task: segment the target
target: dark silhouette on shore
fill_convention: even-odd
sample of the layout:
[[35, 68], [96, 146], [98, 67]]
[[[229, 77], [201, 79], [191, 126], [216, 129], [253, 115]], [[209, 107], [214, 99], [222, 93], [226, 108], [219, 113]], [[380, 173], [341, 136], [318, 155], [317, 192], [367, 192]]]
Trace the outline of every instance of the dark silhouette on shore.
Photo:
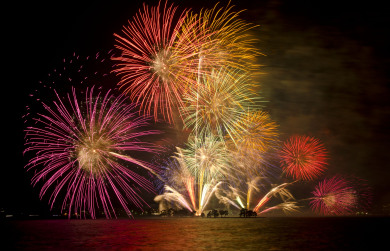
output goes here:
[[244, 208], [243, 207], [240, 211], [240, 212], [239, 216], [242, 217], [257, 217], [257, 213], [251, 210], [248, 210]]

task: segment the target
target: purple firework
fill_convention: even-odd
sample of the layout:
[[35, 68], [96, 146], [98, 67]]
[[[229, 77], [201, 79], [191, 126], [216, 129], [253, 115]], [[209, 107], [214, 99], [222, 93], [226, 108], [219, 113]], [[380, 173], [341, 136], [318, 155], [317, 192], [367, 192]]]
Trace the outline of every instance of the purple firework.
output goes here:
[[26, 166], [28, 170], [33, 169], [37, 170], [31, 181], [34, 186], [39, 182], [44, 182], [39, 195], [41, 199], [46, 193], [52, 193], [49, 200], [52, 209], [55, 201], [60, 197], [64, 197], [61, 211], [68, 207], [69, 218], [73, 210], [77, 215], [86, 217], [87, 213], [96, 219], [96, 209], [101, 207], [107, 218], [116, 217], [112, 198], [116, 198], [115, 202], [119, 202], [129, 216], [131, 215], [128, 205], [129, 200], [140, 208], [146, 203], [138, 193], [140, 187], [148, 191], [153, 191], [153, 184], [136, 171], [141, 167], [152, 173], [157, 171], [154, 166], [133, 156], [137, 152], [146, 152], [153, 153], [158, 149], [152, 144], [140, 141], [139, 137], [160, 133], [155, 130], [142, 130], [148, 123], [148, 117], [138, 117], [133, 104], [128, 104], [123, 96], [116, 97], [109, 91], [105, 94], [98, 92], [95, 96], [93, 87], [85, 92], [85, 100], [79, 102], [75, 89], [62, 100], [56, 92], [57, 100], [50, 106], [43, 103], [44, 111], [35, 118], [35, 125], [26, 128], [26, 146], [25, 153], [30, 151], [33, 155]]

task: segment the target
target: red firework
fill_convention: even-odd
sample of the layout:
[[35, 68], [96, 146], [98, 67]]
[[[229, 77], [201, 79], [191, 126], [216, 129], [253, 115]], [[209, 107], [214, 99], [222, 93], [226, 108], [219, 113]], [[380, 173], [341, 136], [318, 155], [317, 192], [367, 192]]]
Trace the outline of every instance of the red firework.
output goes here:
[[172, 5], [162, 4], [159, 2], [158, 6], [150, 7], [144, 4], [143, 9], [139, 11], [128, 25], [123, 27], [123, 35], [114, 34], [116, 37], [116, 47], [121, 54], [119, 57], [112, 57], [116, 64], [114, 71], [121, 77], [120, 86], [124, 93], [129, 94], [130, 98], [140, 104], [143, 111], [147, 114], [153, 113], [157, 122], [160, 111], [166, 121], [173, 122], [173, 114], [178, 111], [177, 107], [183, 106], [182, 95], [187, 90], [187, 85], [195, 81], [194, 77], [197, 73], [197, 56], [199, 45], [193, 45], [199, 41], [191, 41], [188, 33], [193, 32], [194, 26], [190, 24], [183, 26], [189, 11], [183, 11], [177, 15], [177, 8]]
[[307, 136], [293, 136], [285, 142], [283, 147], [281, 151], [281, 162], [284, 172], [296, 179], [307, 180], [312, 180], [316, 178], [323, 173], [326, 167], [327, 163], [327, 153], [322, 143], [317, 139]]
[[351, 214], [357, 206], [358, 200], [358, 194], [349, 181], [339, 176], [335, 176], [330, 179], [325, 179], [317, 185], [315, 189], [312, 193], [314, 196], [310, 202], [311, 209], [315, 212], [324, 215], [342, 215]]

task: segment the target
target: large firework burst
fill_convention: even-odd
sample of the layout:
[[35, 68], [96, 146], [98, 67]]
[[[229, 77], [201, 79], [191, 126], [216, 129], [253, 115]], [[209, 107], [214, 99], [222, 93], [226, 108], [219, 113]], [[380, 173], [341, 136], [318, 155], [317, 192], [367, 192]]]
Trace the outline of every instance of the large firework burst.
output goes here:
[[158, 6], [150, 7], [144, 4], [142, 9], [136, 15], [123, 29], [123, 35], [115, 34], [116, 38], [116, 47], [122, 54], [118, 57], [112, 57], [116, 63], [115, 72], [121, 76], [120, 86], [124, 93], [129, 94], [131, 99], [136, 101], [141, 104], [141, 108], [147, 114], [153, 113], [155, 120], [158, 120], [158, 114], [161, 113], [165, 119], [171, 122], [174, 120], [173, 115], [176, 107], [182, 107], [182, 96], [186, 89], [188, 84], [194, 83], [197, 71], [198, 49], [197, 41], [189, 41], [190, 37], [186, 34], [191, 30], [196, 29], [193, 23], [189, 23], [183, 28], [182, 26], [189, 11], [185, 10], [177, 14], [177, 7], [159, 2]]
[[64, 195], [62, 210], [67, 206], [70, 216], [72, 211], [86, 217], [86, 212], [91, 214], [92, 219], [96, 217], [96, 207], [102, 207], [107, 218], [115, 214], [114, 207], [110, 196], [114, 195], [129, 216], [131, 215], [128, 205], [128, 200], [140, 207], [145, 204], [142, 198], [137, 192], [139, 186], [148, 191], [153, 191], [152, 183], [137, 172], [135, 167], [140, 167], [151, 172], [155, 172], [155, 167], [135, 157], [134, 152], [153, 152], [157, 149], [149, 143], [140, 141], [139, 137], [159, 133], [154, 130], [141, 130], [148, 125], [147, 118], [135, 116], [135, 106], [127, 104], [123, 96], [115, 97], [110, 93], [94, 95], [93, 88], [86, 90], [85, 101], [79, 102], [75, 90], [64, 100], [57, 95], [58, 99], [51, 105], [43, 104], [45, 111], [37, 116], [35, 125], [26, 128], [26, 152], [32, 152], [34, 155], [29, 161], [25, 168], [37, 170], [31, 181], [34, 186], [39, 182], [44, 182], [40, 194], [41, 199], [46, 193], [51, 193], [50, 202], [52, 207], [57, 198]]
[[327, 163], [327, 153], [323, 145], [319, 140], [312, 137], [306, 136], [302, 136], [294, 135], [285, 142], [283, 147], [281, 151], [281, 163], [285, 172], [290, 176], [296, 179], [311, 180], [317, 177], [322, 174], [326, 167]]

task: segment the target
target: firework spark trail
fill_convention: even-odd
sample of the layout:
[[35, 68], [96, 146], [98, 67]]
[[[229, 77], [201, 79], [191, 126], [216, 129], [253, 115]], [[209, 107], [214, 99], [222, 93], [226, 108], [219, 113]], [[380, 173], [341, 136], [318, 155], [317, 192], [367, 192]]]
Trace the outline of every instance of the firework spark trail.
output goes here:
[[258, 186], [258, 184], [259, 182], [264, 180], [264, 178], [262, 177], [256, 176], [258, 177], [252, 178], [253, 179], [247, 181], [247, 191], [246, 208], [249, 209], [250, 207], [250, 203], [252, 195], [252, 194], [254, 191], [258, 191], [260, 190]]
[[183, 107], [182, 95], [187, 91], [187, 85], [196, 83], [197, 65], [199, 60], [198, 53], [199, 41], [192, 40], [188, 34], [196, 30], [195, 24], [196, 20], [187, 21], [185, 26], [183, 26], [189, 11], [185, 10], [177, 14], [177, 7], [159, 2], [158, 6], [150, 7], [144, 4], [142, 9], [136, 15], [123, 29], [123, 35], [115, 34], [117, 44], [114, 46], [121, 52], [121, 56], [112, 58], [117, 63], [114, 72], [121, 76], [120, 87], [126, 94], [130, 94], [130, 98], [141, 104], [141, 108], [147, 115], [153, 112], [156, 122], [158, 119], [158, 113], [161, 112], [164, 118], [170, 122], [174, 121], [173, 115], [176, 107]]
[[328, 158], [327, 153], [322, 143], [317, 139], [311, 137], [305, 136], [295, 136], [297, 135], [291, 137], [285, 142], [280, 154], [282, 159], [281, 162], [283, 169], [287, 175], [291, 176], [295, 179], [312, 180], [316, 178], [322, 174], [326, 167]]
[[163, 194], [156, 196], [154, 200], [157, 202], [159, 202], [163, 200], [170, 202], [175, 202], [179, 203], [182, 207], [184, 207], [190, 211], [191, 212], [196, 210], [190, 206], [190, 205], [181, 193], [180, 193], [173, 188], [169, 186], [165, 185], [164, 188], [165, 192]]
[[[249, 176], [238, 175], [236, 172], [237, 177], [234, 179], [229, 179], [229, 186], [226, 188], [220, 189], [220, 193], [218, 195], [218, 199], [223, 203], [228, 202], [238, 208], [243, 208], [250, 209], [250, 203], [255, 192], [259, 192], [264, 185], [268, 182], [260, 183], [266, 178], [257, 176], [253, 178]], [[243, 201], [247, 202], [244, 205]], [[224, 196], [222, 192], [226, 193]]]
[[286, 189], [286, 185], [287, 186], [295, 182], [295, 181], [291, 183], [284, 183], [277, 186], [273, 188], [265, 195], [264, 195], [255, 207], [253, 211], [258, 212], [260, 208], [262, 208], [271, 198], [276, 196], [278, 195], [281, 197], [283, 201], [289, 200], [293, 200], [294, 198], [290, 192]]
[[[167, 190], [166, 187], [174, 189], [175, 188], [181, 192], [184, 199], [184, 195], [187, 194], [192, 205], [192, 210], [196, 211], [195, 181], [194, 183], [195, 179], [189, 171], [186, 162], [181, 153], [181, 148], [177, 147], [176, 155], [170, 157], [170, 161], [167, 162], [165, 167], [162, 171], [161, 176], [160, 174], [161, 179], [165, 184], [162, 192], [162, 196], [163, 194], [172, 192], [171, 190]], [[160, 198], [172, 198], [167, 201], [173, 201], [172, 196], [168, 195], [167, 197], [164, 196]]]
[[351, 185], [349, 181], [337, 175], [329, 179], [325, 179], [317, 185], [312, 193], [315, 197], [311, 198], [310, 204], [311, 208], [317, 213], [324, 215], [342, 215], [351, 214], [356, 207], [358, 201], [356, 191]]
[[299, 208], [300, 208], [297, 204], [297, 202], [293, 201], [287, 201], [285, 202], [284, 202], [272, 207], [270, 207], [260, 212], [259, 213], [259, 214], [263, 214], [274, 210], [282, 210], [286, 213], [289, 214], [287, 213], [299, 212]]
[[147, 179], [125, 166], [123, 160], [135, 164], [155, 173], [158, 168], [128, 155], [134, 152], [147, 152], [152, 153], [157, 150], [153, 145], [145, 142], [139, 141], [139, 137], [160, 133], [155, 130], [142, 131], [142, 128], [148, 125], [147, 118], [135, 116], [135, 105], [126, 104], [123, 96], [115, 97], [108, 91], [104, 96], [99, 93], [95, 96], [93, 88], [86, 90], [84, 102], [79, 102], [75, 90], [63, 101], [58, 94], [53, 106], [43, 104], [44, 110], [36, 119], [36, 125], [27, 127], [26, 132], [26, 146], [25, 153], [30, 152], [35, 153], [26, 166], [27, 170], [34, 169], [38, 170], [31, 180], [34, 186], [40, 182], [44, 182], [40, 193], [40, 197], [53, 190], [49, 200], [52, 207], [62, 191], [66, 191], [63, 203], [62, 210], [69, 204], [69, 218], [72, 211], [77, 212], [89, 212], [92, 218], [96, 217], [95, 211], [100, 199], [100, 203], [107, 218], [111, 218], [111, 210], [116, 217], [110, 196], [113, 192], [127, 214], [131, 215], [127, 204], [129, 200], [139, 207], [146, 203], [136, 191], [138, 186], [148, 191], [153, 191], [153, 186]]
[[250, 193], [248, 190], [251, 188], [247, 187], [246, 188], [248, 189], [246, 193], [245, 194], [245, 189], [241, 188], [237, 188], [229, 184], [228, 185], [228, 186], [224, 188], [218, 189], [216, 196], [220, 203], [227, 205], [228, 204], [232, 205], [238, 209], [245, 208], [249, 208], [248, 202], [246, 207], [240, 198], [245, 198], [246, 195], [247, 197], [247, 201], [248, 201], [248, 197]]

